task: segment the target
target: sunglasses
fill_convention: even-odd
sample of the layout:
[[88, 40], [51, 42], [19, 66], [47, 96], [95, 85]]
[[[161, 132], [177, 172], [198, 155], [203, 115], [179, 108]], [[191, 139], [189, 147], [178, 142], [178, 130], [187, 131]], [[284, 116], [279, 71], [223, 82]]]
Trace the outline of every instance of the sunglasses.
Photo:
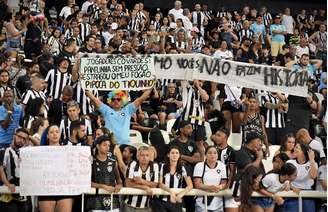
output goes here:
[[112, 98], [112, 101], [121, 101], [121, 98]]

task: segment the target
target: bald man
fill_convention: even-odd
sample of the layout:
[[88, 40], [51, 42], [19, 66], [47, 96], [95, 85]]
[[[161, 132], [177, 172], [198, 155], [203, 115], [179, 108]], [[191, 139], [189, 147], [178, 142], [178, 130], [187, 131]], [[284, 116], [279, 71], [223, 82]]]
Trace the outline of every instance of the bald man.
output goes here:
[[308, 130], [304, 128], [299, 129], [296, 134], [296, 139], [297, 141], [306, 145], [309, 145], [312, 149], [318, 151], [316, 152], [320, 153], [320, 158], [321, 160], [326, 158], [325, 151], [324, 153], [324, 148], [322, 143], [314, 139], [312, 139], [310, 135]]

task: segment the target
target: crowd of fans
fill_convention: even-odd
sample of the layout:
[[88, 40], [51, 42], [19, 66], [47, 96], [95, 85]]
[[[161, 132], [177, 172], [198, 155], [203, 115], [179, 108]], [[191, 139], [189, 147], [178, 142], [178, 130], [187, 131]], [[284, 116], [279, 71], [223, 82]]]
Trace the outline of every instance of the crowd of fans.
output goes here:
[[[327, 178], [326, 157], [327, 53], [326, 8], [310, 11], [297, 11], [287, 8], [277, 14], [271, 14], [267, 7], [255, 8], [245, 6], [234, 11], [227, 11], [223, 8], [210, 8], [205, 4], [195, 4], [193, 8], [184, 8], [182, 1], [175, 1], [174, 7], [166, 14], [158, 8], [155, 12], [150, 12], [143, 3], [137, 3], [130, 8], [123, 0], [87, 0], [80, 6], [71, 0], [58, 12], [55, 7], [47, 8], [43, 0], [22, 0], [15, 11], [8, 7], [6, 0], [0, 0], [0, 148], [0, 180], [12, 193], [19, 184], [19, 149], [28, 146], [51, 145], [76, 145], [89, 146], [93, 154], [91, 187], [112, 192], [118, 192], [122, 186], [143, 189], [150, 195], [119, 196], [98, 195], [86, 197], [85, 207], [87, 211], [120, 211], [205, 211], [205, 203], [209, 211], [298, 211], [298, 200], [281, 197], [275, 194], [281, 191], [326, 190]], [[197, 80], [190, 82], [172, 79], [158, 80], [154, 87], [145, 91], [113, 91], [107, 92], [85, 90], [81, 85], [79, 74], [80, 53], [95, 53], [136, 55], [143, 54], [171, 54], [200, 53], [218, 58], [248, 63], [281, 66], [308, 73], [308, 98]], [[41, 196], [37, 199], [13, 194], [0, 194], [0, 211], [29, 211], [37, 209], [42, 212], [55, 211], [78, 211], [81, 204], [81, 197], [69, 196]], [[233, 197], [208, 197], [206, 203], [204, 197], [184, 196], [192, 187], [212, 193], [231, 188]], [[303, 211], [326, 211], [326, 201], [303, 199]], [[140, 131], [144, 145], [131, 143], [130, 129]], [[229, 146], [228, 138], [233, 135], [241, 135], [241, 147]], [[170, 141], [165, 143], [163, 133], [171, 120], [175, 120], [170, 135]], [[169, 196], [154, 196], [151, 189], [158, 187], [168, 192]], [[272, 170], [265, 170], [262, 161], [272, 157]], [[270, 145], [280, 145], [280, 150], [270, 153]], [[261, 193], [264, 197], [251, 197], [253, 190]], [[173, 188], [185, 188], [179, 193], [175, 193]], [[211, 134], [206, 133], [208, 123]]]

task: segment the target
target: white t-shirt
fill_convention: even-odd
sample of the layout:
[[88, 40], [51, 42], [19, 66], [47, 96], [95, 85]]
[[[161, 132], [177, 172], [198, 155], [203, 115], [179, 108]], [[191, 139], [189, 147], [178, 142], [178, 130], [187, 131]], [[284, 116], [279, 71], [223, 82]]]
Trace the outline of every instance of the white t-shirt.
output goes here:
[[233, 58], [233, 54], [230, 50], [222, 51], [219, 49], [218, 50], [217, 49], [213, 55], [213, 57], [221, 59], [231, 59]]
[[64, 17], [65, 20], [69, 15], [73, 14], [72, 13], [72, 8], [68, 6], [64, 6], [66, 7], [63, 7], [59, 15], [60, 17]]
[[[293, 181], [291, 183], [292, 186], [296, 188], [308, 190], [310, 190], [313, 184], [314, 184], [314, 180], [310, 178], [309, 173], [311, 166], [310, 161], [309, 161], [304, 164], [300, 164], [295, 160], [288, 160], [287, 163], [290, 163], [294, 165], [297, 169], [297, 178]], [[317, 167], [317, 165], [315, 162], [315, 166]]]
[[275, 193], [283, 191], [288, 186], [289, 182], [287, 181], [281, 183], [279, 179], [279, 174], [275, 173], [272, 173], [265, 175], [261, 182], [262, 182], [262, 184], [266, 189], [268, 192]]
[[296, 45], [296, 56], [300, 58], [303, 54], [308, 54], [309, 56], [310, 50], [309, 52], [309, 47], [308, 46], [302, 47], [298, 45], [297, 47]]
[[82, 13], [87, 13], [87, 11], [90, 5], [94, 4], [93, 3], [87, 0], [88, 1], [86, 1], [82, 4], [82, 8], [81, 9]]
[[321, 165], [318, 170], [318, 173], [316, 186], [316, 190], [321, 191], [325, 190], [321, 187], [320, 181], [323, 180], [327, 181], [327, 166], [325, 165]]
[[231, 102], [236, 100], [240, 100], [240, 97], [242, 93], [242, 89], [237, 87], [225, 85], [224, 90], [225, 88], [225, 93], [227, 97], [225, 98], [224, 102], [228, 101], [232, 101]]
[[312, 140], [309, 144], [309, 145], [311, 148], [312, 149], [318, 152], [319, 152], [320, 156], [320, 158], [324, 158], [326, 157], [325, 152], [324, 152], [322, 143], [320, 143], [320, 142], [316, 140]]
[[293, 23], [294, 21], [292, 16], [283, 15], [282, 18], [282, 25], [284, 25], [288, 34], [293, 34], [294, 26], [293, 28]]
[[168, 13], [169, 14], [173, 14], [175, 21], [177, 20], [175, 19], [181, 18], [182, 15], [183, 17], [183, 9], [181, 8], [178, 10], [177, 10], [175, 8], [171, 9]]
[[[206, 162], [200, 162], [195, 165], [193, 176], [196, 177], [203, 178], [203, 183], [206, 185], [218, 185], [220, 184], [222, 180], [226, 180], [227, 179], [226, 168], [224, 164], [220, 161], [217, 161], [217, 163], [214, 169], [209, 168], [207, 164], [204, 163]], [[219, 208], [223, 208], [223, 202], [221, 197], [214, 197], [210, 205], [207, 206], [208, 210], [216, 210]], [[203, 201], [203, 197], [198, 197], [196, 200], [196, 204], [201, 207], [204, 207]], [[205, 170], [204, 171], [204, 166], [205, 166]]]

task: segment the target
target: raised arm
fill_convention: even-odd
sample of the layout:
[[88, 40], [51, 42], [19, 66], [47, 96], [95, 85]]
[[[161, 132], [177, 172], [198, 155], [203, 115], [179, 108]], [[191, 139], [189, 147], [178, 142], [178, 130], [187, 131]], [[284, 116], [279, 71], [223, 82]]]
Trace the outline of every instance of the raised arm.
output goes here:
[[99, 108], [100, 107], [102, 103], [99, 99], [94, 96], [90, 90], [85, 90], [85, 92], [86, 96], [90, 98], [91, 102], [92, 101], [96, 108]]

